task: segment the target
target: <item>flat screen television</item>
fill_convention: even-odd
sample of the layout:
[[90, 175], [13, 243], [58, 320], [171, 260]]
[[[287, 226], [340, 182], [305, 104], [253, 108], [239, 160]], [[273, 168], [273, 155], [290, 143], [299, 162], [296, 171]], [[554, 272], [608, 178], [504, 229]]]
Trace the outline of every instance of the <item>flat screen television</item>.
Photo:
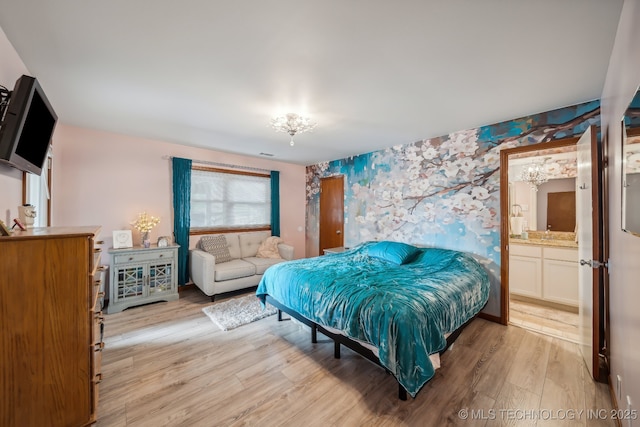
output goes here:
[[53, 132], [58, 118], [36, 78], [24, 75], [17, 80], [13, 90], [10, 95], [4, 116], [0, 124], [0, 162], [7, 164], [21, 170], [40, 175], [47, 156]]

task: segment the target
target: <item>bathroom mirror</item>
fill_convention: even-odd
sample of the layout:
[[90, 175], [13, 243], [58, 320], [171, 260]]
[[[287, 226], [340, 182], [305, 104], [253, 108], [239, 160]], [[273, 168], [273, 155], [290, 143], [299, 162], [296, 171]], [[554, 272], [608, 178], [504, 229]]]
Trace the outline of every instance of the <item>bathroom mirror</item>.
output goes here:
[[[575, 177], [577, 172], [576, 153], [575, 144], [555, 149], [528, 153], [520, 155], [509, 155], [509, 178], [510, 234], [516, 234], [519, 224], [524, 229], [532, 231], [546, 231], [551, 224], [551, 231], [568, 231], [573, 232], [575, 228], [575, 203], [553, 202], [549, 203], [549, 199], [558, 196], [569, 197], [568, 193], [572, 193], [575, 200]], [[534, 164], [539, 164], [545, 175], [544, 181], [536, 185], [524, 181], [522, 171]], [[573, 224], [565, 227], [554, 219], [550, 223], [549, 218], [570, 216]], [[512, 219], [519, 216], [523, 219]], [[566, 208], [571, 208], [570, 213]]]
[[622, 229], [625, 231], [635, 235], [640, 236], [640, 91], [638, 91], [628, 108], [622, 121], [622, 178]]

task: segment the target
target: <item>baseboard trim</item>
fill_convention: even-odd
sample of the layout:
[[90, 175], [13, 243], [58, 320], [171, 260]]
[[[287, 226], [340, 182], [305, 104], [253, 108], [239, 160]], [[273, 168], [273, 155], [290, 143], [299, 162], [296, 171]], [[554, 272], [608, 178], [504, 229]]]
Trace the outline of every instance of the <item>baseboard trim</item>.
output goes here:
[[500, 317], [485, 313], [481, 312], [478, 315], [478, 317], [497, 323], [502, 324], [502, 321]]
[[[619, 409], [619, 405], [618, 404], [616, 395], [613, 386], [611, 375], [608, 375], [608, 382], [610, 395], [613, 409], [618, 413]], [[617, 418], [615, 419], [617, 427], [622, 427], [621, 419]]]

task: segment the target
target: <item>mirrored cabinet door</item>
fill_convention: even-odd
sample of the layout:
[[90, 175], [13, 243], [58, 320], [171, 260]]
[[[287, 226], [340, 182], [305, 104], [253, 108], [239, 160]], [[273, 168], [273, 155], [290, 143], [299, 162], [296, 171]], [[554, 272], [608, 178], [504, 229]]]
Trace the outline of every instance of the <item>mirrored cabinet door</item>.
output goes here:
[[622, 139], [623, 143], [622, 158], [622, 229], [627, 232], [640, 236], [640, 91], [638, 91], [628, 108], [622, 121]]

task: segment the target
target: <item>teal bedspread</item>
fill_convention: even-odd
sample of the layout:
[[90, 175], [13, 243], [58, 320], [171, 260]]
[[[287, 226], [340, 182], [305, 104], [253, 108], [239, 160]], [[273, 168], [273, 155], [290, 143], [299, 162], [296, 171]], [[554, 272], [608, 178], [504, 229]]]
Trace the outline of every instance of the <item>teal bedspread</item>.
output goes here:
[[256, 291], [257, 296], [264, 302], [266, 294], [314, 322], [340, 330], [346, 335], [377, 347], [381, 364], [394, 374], [398, 381], [413, 397], [434, 374], [434, 369], [428, 355], [441, 351], [446, 345], [445, 334], [453, 332], [481, 310], [489, 297], [489, 278], [484, 268], [468, 254], [456, 251], [433, 248], [418, 248], [406, 263], [400, 264], [370, 255], [374, 249], [375, 242], [369, 242], [343, 253], [298, 260], [277, 264], [267, 269]]

